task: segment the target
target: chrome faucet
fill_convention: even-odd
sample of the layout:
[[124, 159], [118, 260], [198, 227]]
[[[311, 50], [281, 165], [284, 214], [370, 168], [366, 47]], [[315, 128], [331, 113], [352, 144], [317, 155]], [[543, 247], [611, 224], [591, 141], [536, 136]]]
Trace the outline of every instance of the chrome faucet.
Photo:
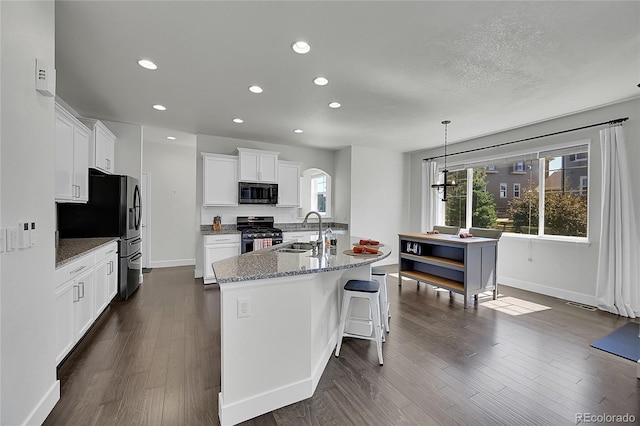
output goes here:
[[308, 217], [312, 214], [314, 214], [318, 216], [319, 221], [318, 234], [318, 238], [316, 242], [317, 246], [321, 246], [323, 240], [322, 235], [322, 220], [321, 216], [318, 212], [314, 211], [310, 211], [306, 215], [302, 224], [304, 226], [308, 225], [307, 224]]

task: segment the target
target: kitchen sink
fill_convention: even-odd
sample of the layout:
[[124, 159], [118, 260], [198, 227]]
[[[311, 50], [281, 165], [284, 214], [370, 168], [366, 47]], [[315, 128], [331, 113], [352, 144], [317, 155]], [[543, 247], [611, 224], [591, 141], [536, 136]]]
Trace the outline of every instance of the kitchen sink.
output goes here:
[[299, 249], [287, 248], [284, 248], [276, 250], [277, 252], [286, 253], [304, 253], [308, 251], [309, 250]]
[[276, 252], [287, 253], [297, 253], [299, 254], [304, 253], [314, 248], [315, 245], [311, 243], [294, 242], [276, 250]]

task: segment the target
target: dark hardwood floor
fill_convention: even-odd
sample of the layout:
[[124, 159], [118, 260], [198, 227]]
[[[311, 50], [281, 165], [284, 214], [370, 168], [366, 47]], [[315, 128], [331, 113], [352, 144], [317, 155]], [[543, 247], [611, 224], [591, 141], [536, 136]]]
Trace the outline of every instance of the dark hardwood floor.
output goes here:
[[[395, 277], [388, 277], [391, 302], [391, 331], [384, 346], [384, 366], [378, 365], [374, 342], [346, 338], [339, 358], [332, 357], [313, 397], [246, 422], [250, 425], [438, 425], [547, 425], [576, 424], [576, 413], [607, 414], [634, 414], [638, 420], [640, 408], [640, 383], [635, 376], [635, 363], [588, 346], [630, 320], [598, 311], [593, 312], [567, 305], [564, 301], [504, 286], [500, 286], [501, 300], [511, 297], [552, 308], [514, 316], [485, 306], [491, 299], [482, 297], [478, 306], [464, 310], [461, 298], [408, 280], [400, 288]], [[155, 269], [144, 277], [144, 284], [130, 301], [113, 303], [57, 372], [61, 383], [61, 398], [44, 425], [218, 425], [217, 400], [220, 384], [219, 289], [215, 286], [204, 287], [201, 280], [193, 280], [193, 267]]]

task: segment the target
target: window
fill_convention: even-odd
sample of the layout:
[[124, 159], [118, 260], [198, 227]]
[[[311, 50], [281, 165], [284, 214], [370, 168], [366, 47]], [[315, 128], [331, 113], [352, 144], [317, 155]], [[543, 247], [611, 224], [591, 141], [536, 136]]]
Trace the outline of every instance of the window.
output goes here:
[[588, 187], [588, 177], [586, 176], [581, 176], [580, 179], [580, 195], [583, 196], [587, 195]]
[[[589, 146], [585, 144], [565, 147], [541, 152], [532, 152], [509, 158], [498, 158], [473, 165], [464, 165], [465, 169], [456, 171], [456, 180], [461, 184], [455, 190], [455, 195], [449, 195], [445, 213], [445, 224], [465, 228], [474, 227], [497, 228], [509, 233], [536, 235], [551, 235], [587, 238], [588, 166], [588, 154]], [[466, 182], [466, 169], [470, 180], [473, 175], [473, 183]], [[513, 191], [510, 198], [508, 192], [510, 185]], [[514, 173], [517, 168], [523, 172]]]
[[514, 164], [513, 171], [516, 172], [525, 172], [525, 162], [523, 161], [519, 161]]
[[448, 181], [452, 180], [456, 182], [456, 186], [447, 190], [447, 200], [445, 208], [445, 224], [449, 226], [455, 226], [464, 228], [466, 223], [467, 201], [467, 170], [465, 169], [449, 172]]
[[324, 174], [312, 176], [311, 183], [311, 188], [312, 198], [311, 209], [316, 211], [322, 214], [322, 213], [326, 214], [327, 180]]
[[299, 213], [304, 215], [309, 211], [316, 211], [324, 217], [331, 217], [332, 210], [331, 209], [331, 176], [327, 173], [320, 169], [312, 168], [303, 171], [300, 181], [300, 208]]

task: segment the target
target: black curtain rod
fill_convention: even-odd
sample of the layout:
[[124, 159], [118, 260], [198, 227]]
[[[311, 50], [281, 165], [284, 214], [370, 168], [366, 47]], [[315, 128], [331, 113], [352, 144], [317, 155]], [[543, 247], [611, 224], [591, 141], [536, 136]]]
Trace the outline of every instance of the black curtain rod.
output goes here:
[[[628, 120], [630, 117], [625, 117], [599, 123], [571, 129], [527, 138], [509, 142], [502, 143], [484, 147], [471, 149], [450, 154], [446, 155], [448, 157], [453, 155], [457, 155], [489, 149], [500, 147], [513, 144], [546, 137], [553, 136], [561, 134], [585, 129], [598, 126], [618, 124]], [[423, 159], [423, 161], [428, 161], [436, 159], [445, 157], [445, 155], [440, 155]]]

